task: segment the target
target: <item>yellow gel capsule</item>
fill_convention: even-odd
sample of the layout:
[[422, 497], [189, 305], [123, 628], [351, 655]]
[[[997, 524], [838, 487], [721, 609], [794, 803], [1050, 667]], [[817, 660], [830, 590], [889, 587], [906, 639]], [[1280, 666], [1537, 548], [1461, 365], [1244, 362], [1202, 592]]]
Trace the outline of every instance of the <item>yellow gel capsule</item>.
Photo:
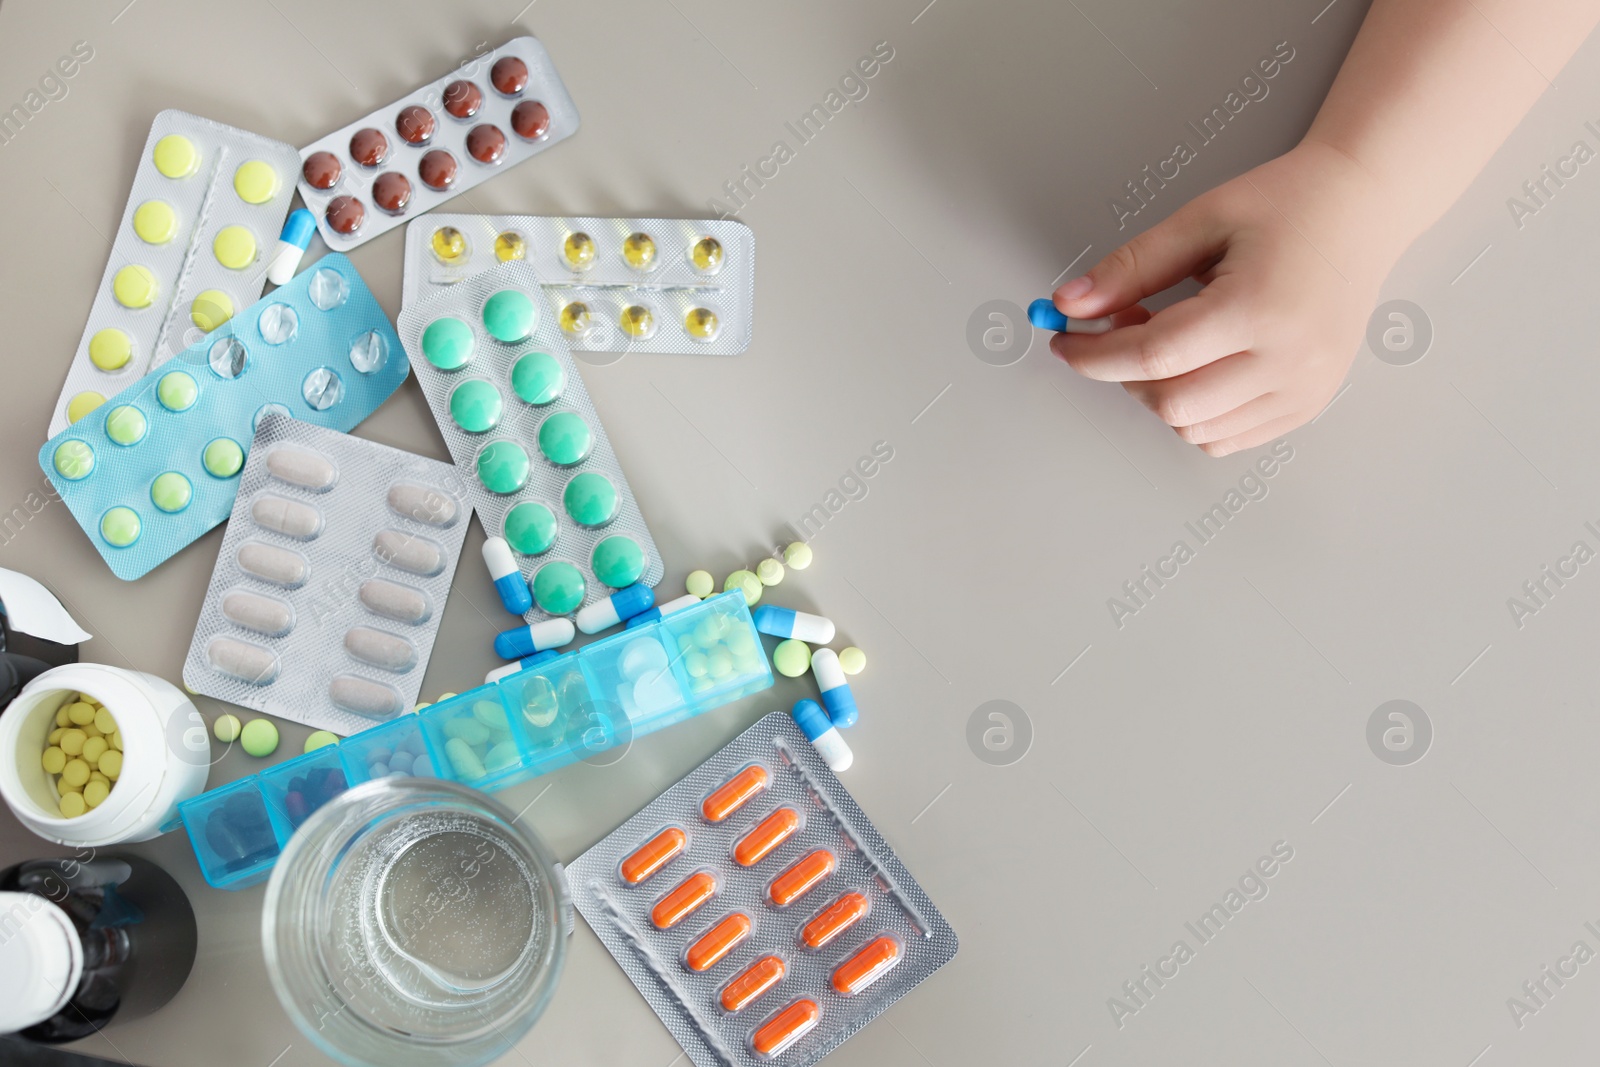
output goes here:
[[67, 754], [59, 747], [53, 746], [44, 750], [42, 757], [42, 765], [44, 770], [51, 774], [60, 774], [64, 768], [68, 760]]
[[236, 170], [233, 183], [236, 192], [246, 203], [259, 205], [270, 201], [280, 190], [280, 178], [272, 166], [264, 161], [251, 160], [244, 163]]
[[647, 308], [637, 305], [630, 305], [623, 308], [619, 317], [619, 325], [624, 334], [634, 339], [646, 339], [654, 333], [655, 326], [652, 312]]
[[522, 235], [513, 231], [506, 231], [497, 236], [494, 247], [495, 255], [500, 262], [520, 261], [526, 258], [526, 243]]
[[119, 269], [113, 279], [113, 296], [119, 304], [130, 309], [141, 309], [151, 305], [159, 291], [159, 284], [154, 273], [142, 265], [130, 264]]
[[622, 256], [629, 266], [640, 271], [648, 270], [654, 265], [656, 257], [656, 244], [649, 235], [642, 233], [634, 233], [624, 239], [622, 246]]
[[441, 262], [448, 264], [457, 262], [466, 255], [468, 246], [465, 236], [456, 228], [447, 226], [435, 230], [431, 239], [431, 247], [434, 254]]
[[585, 303], [575, 301], [564, 306], [560, 313], [559, 320], [561, 329], [568, 334], [578, 334], [584, 332], [591, 323], [591, 311]]
[[585, 233], [577, 232], [568, 236], [563, 243], [562, 256], [568, 267], [575, 271], [584, 271], [592, 266], [596, 258], [596, 247], [591, 237]]
[[91, 338], [88, 347], [88, 353], [91, 360], [97, 368], [108, 372], [119, 370], [128, 363], [132, 355], [133, 343], [129, 335], [120, 329], [106, 328], [96, 332]]
[[84, 787], [82, 796], [86, 806], [91, 809], [99, 806], [107, 797], [110, 791], [109, 783], [90, 780]]
[[79, 757], [67, 760], [60, 777], [64, 783], [75, 788], [80, 788], [88, 782], [91, 769], [88, 763]]
[[180, 134], [169, 134], [157, 142], [152, 154], [153, 162], [160, 173], [169, 178], [178, 179], [190, 176], [198, 170], [200, 163], [200, 154], [193, 142]]
[[175, 237], [178, 229], [178, 218], [175, 210], [170, 204], [159, 200], [151, 200], [143, 203], [136, 209], [132, 224], [136, 235], [147, 244], [162, 245], [167, 243]]
[[723, 247], [716, 238], [706, 237], [699, 240], [690, 250], [689, 256], [692, 264], [699, 272], [708, 274], [714, 273], [721, 268], [724, 257]]
[[198, 294], [191, 306], [191, 321], [198, 327], [208, 333], [226, 323], [234, 314], [234, 305], [228, 294], [216, 289], [209, 289]]
[[99, 760], [98, 770], [114, 781], [120, 776], [123, 760], [123, 753], [114, 749], [104, 753]]
[[693, 308], [685, 315], [685, 328], [690, 336], [698, 340], [712, 341], [719, 332], [720, 324], [716, 313], [706, 308]]
[[61, 797], [59, 804], [59, 810], [64, 818], [75, 818], [84, 814], [87, 809], [87, 804], [81, 793], [75, 792], [65, 792]]
[[219, 263], [230, 269], [239, 270], [249, 266], [257, 260], [257, 243], [254, 234], [246, 227], [239, 225], [229, 225], [218, 232], [213, 243], [213, 251]]

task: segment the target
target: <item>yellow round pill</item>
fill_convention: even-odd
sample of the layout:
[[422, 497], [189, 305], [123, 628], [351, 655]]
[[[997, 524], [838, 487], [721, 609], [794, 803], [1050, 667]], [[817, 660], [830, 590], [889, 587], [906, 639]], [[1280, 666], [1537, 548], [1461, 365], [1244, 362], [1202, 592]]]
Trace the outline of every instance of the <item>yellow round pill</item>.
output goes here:
[[123, 751], [123, 744], [119, 731], [110, 734], [110, 742], [113, 749], [119, 752]]
[[91, 337], [88, 347], [88, 353], [95, 366], [104, 371], [117, 371], [128, 363], [132, 356], [133, 342], [127, 333], [119, 329], [109, 327], [98, 331]]
[[47, 745], [52, 746], [58, 745], [60, 738], [65, 732], [66, 728], [62, 727], [56, 727], [49, 735], [47, 739]]
[[500, 262], [519, 261], [526, 258], [526, 245], [525, 240], [521, 234], [514, 231], [506, 231], [497, 236], [494, 246], [495, 255]]
[[59, 802], [59, 810], [64, 818], [75, 818], [84, 814], [87, 810], [87, 804], [81, 793], [75, 792], [64, 792]]
[[110, 749], [105, 738], [98, 736], [91, 736], [85, 742], [80, 756], [90, 765], [91, 769], [95, 767], [105, 752]]
[[67, 755], [74, 757], [80, 755], [87, 740], [87, 735], [83, 730], [75, 728], [68, 728], [63, 734], [57, 743]]
[[92, 783], [97, 781], [110, 784], [110, 780], [101, 772], [97, 769], [92, 769], [90, 776], [90, 782]]
[[69, 720], [75, 725], [83, 726], [93, 722], [95, 715], [94, 709], [88, 704], [81, 702], [76, 702], [67, 706]]
[[629, 266], [640, 271], [649, 270], [654, 264], [656, 257], [656, 244], [650, 236], [641, 232], [632, 234], [624, 239], [622, 246], [622, 256]]
[[457, 228], [446, 226], [435, 230], [431, 238], [431, 247], [434, 254], [440, 261], [447, 264], [456, 262], [466, 255], [468, 248], [465, 236]]
[[577, 232], [569, 235], [563, 243], [562, 255], [568, 267], [575, 271], [584, 271], [592, 266], [596, 258], [596, 247], [592, 238], [587, 233]]
[[90, 780], [84, 787], [82, 797], [87, 807], [91, 809], [99, 806], [107, 797], [110, 791], [109, 783]]
[[109, 736], [115, 733], [117, 729], [115, 719], [109, 711], [102, 707], [95, 710], [94, 725], [104, 735]]
[[842, 650], [838, 654], [839, 665], [846, 675], [853, 675], [858, 674], [866, 667], [866, 656], [862, 650], [854, 646], [849, 646]]
[[70, 786], [80, 788], [88, 782], [91, 769], [88, 763], [79, 757], [67, 761], [61, 773], [62, 780]]
[[564, 306], [559, 314], [559, 323], [562, 330], [569, 334], [578, 334], [584, 332], [589, 327], [591, 320], [591, 313], [587, 305], [581, 302], [575, 301]]
[[280, 179], [274, 168], [269, 164], [260, 160], [251, 160], [244, 163], [236, 170], [233, 183], [235, 190], [241, 199], [250, 204], [263, 204], [269, 201], [280, 191]]
[[646, 339], [653, 335], [655, 328], [653, 313], [647, 308], [639, 305], [628, 305], [623, 308], [619, 316], [619, 326], [624, 334], [635, 339]]
[[215, 289], [208, 289], [197, 295], [191, 306], [191, 321], [206, 333], [216, 329], [232, 318], [235, 309], [232, 301], [226, 292]]
[[719, 319], [714, 311], [703, 307], [689, 309], [685, 316], [685, 331], [696, 340], [709, 341], [715, 339], [720, 329]]
[[106, 752], [101, 756], [97, 769], [114, 781], [119, 778], [123, 762], [123, 754], [115, 749]]
[[66, 753], [59, 747], [53, 746], [45, 749], [42, 755], [42, 765], [44, 770], [51, 774], [60, 774], [66, 765], [68, 758]]
[[58, 727], [66, 727], [72, 724], [67, 710], [70, 704], [65, 704], [60, 707], [56, 713], [55, 720]]
[[67, 406], [67, 416], [70, 423], [76, 423], [105, 403], [106, 398], [100, 393], [93, 391], [85, 391], [74, 396]]
[[142, 265], [131, 264], [118, 269], [113, 279], [113, 296], [119, 304], [130, 309], [140, 309], [150, 306], [154, 301], [159, 291], [159, 283], [154, 273]]
[[695, 269], [705, 274], [715, 273], [722, 266], [724, 255], [723, 248], [719, 241], [712, 237], [703, 237], [690, 250], [689, 257]]
[[170, 204], [160, 200], [149, 200], [140, 205], [135, 211], [132, 224], [136, 235], [147, 244], [162, 245], [168, 243], [176, 236], [178, 228], [178, 219], [176, 211]]
[[159, 172], [169, 178], [178, 179], [190, 176], [198, 170], [200, 162], [200, 154], [193, 142], [180, 134], [170, 134], [158, 141], [152, 153], [153, 161]]
[[241, 225], [230, 225], [219, 231], [213, 241], [213, 249], [216, 259], [225, 267], [235, 270], [243, 269], [254, 263], [257, 257], [257, 244], [255, 236], [248, 228]]

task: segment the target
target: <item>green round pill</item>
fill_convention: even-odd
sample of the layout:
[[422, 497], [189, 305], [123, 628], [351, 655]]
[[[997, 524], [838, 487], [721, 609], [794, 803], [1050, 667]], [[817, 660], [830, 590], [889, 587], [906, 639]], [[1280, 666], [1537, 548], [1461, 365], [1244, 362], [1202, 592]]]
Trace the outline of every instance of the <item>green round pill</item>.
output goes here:
[[198, 387], [196, 381], [189, 374], [179, 371], [173, 371], [163, 376], [158, 382], [157, 393], [160, 404], [169, 411], [182, 412], [192, 407], [198, 397]]
[[619, 589], [637, 582], [644, 570], [645, 558], [641, 548], [633, 539], [619, 534], [604, 539], [596, 545], [591, 555], [591, 567], [596, 577], [604, 584]]
[[279, 745], [279, 733], [275, 725], [268, 719], [258, 718], [244, 724], [239, 739], [242, 748], [250, 756], [262, 758], [272, 754]]
[[230, 744], [238, 738], [242, 730], [242, 724], [238, 717], [230, 713], [226, 713], [219, 716], [213, 723], [213, 733], [217, 740]]
[[558, 530], [556, 517], [550, 508], [541, 503], [526, 501], [517, 504], [508, 511], [504, 523], [504, 537], [514, 551], [524, 555], [538, 555], [550, 549], [556, 541]]
[[483, 306], [482, 315], [484, 326], [492, 337], [504, 343], [517, 343], [527, 338], [533, 331], [537, 316], [536, 308], [532, 300], [525, 294], [516, 290], [503, 290], [490, 296]]
[[565, 373], [559, 361], [547, 352], [530, 352], [518, 358], [511, 371], [511, 383], [516, 394], [525, 402], [534, 405], [544, 405], [562, 396], [565, 384]]
[[615, 517], [618, 506], [618, 495], [616, 489], [606, 477], [594, 472], [583, 472], [569, 481], [563, 493], [563, 502], [566, 510], [573, 520], [581, 526], [592, 528], [603, 526]]
[[428, 361], [441, 370], [456, 370], [470, 362], [473, 354], [474, 339], [472, 329], [466, 322], [454, 317], [444, 317], [434, 321], [424, 330], [421, 341], [423, 354]]
[[70, 438], [59, 445], [53, 455], [53, 464], [58, 474], [69, 480], [81, 480], [94, 470], [95, 460], [93, 450], [86, 442]]
[[575, 412], [563, 411], [549, 415], [539, 426], [538, 439], [540, 450], [553, 464], [564, 467], [574, 466], [588, 457], [592, 444], [592, 433], [583, 418]]
[[572, 564], [562, 561], [556, 561], [543, 565], [534, 576], [531, 586], [536, 605], [551, 615], [564, 615], [576, 610], [582, 603], [585, 591], [585, 582], [581, 572]]
[[327, 746], [337, 744], [339, 740], [338, 736], [328, 731], [317, 730], [308, 735], [304, 742], [303, 751], [308, 753]]
[[795, 639], [787, 639], [779, 643], [775, 648], [773, 654], [773, 663], [778, 672], [786, 677], [794, 678], [803, 675], [810, 666], [810, 649], [805, 642]]
[[710, 573], [704, 570], [697, 570], [690, 573], [686, 579], [686, 591], [702, 600], [711, 595], [715, 587], [714, 578]]
[[459, 383], [450, 393], [449, 404], [452, 419], [464, 430], [470, 433], [483, 433], [494, 429], [499, 423], [504, 408], [501, 395], [493, 384], [483, 379], [472, 379]]
[[141, 529], [140, 517], [133, 509], [124, 506], [110, 508], [103, 516], [100, 523], [100, 530], [103, 538], [114, 547], [128, 547], [138, 539]]
[[158, 476], [152, 484], [151, 493], [152, 502], [163, 512], [174, 513], [181, 511], [190, 504], [193, 495], [192, 484], [183, 474], [169, 471]]
[[747, 606], [753, 607], [761, 597], [764, 588], [757, 575], [747, 569], [740, 569], [731, 573], [725, 581], [723, 591], [740, 590], [744, 596]]
[[484, 486], [494, 493], [509, 494], [519, 491], [527, 482], [531, 461], [526, 451], [517, 443], [505, 439], [489, 444], [478, 453], [476, 464], [477, 474]]
[[131, 446], [143, 439], [148, 427], [147, 420], [142, 411], [131, 405], [120, 405], [110, 411], [106, 418], [105, 429], [108, 437], [118, 445]]
[[207, 472], [216, 477], [227, 478], [237, 475], [243, 465], [244, 455], [241, 445], [229, 438], [217, 438], [208, 443], [203, 452], [202, 461]]

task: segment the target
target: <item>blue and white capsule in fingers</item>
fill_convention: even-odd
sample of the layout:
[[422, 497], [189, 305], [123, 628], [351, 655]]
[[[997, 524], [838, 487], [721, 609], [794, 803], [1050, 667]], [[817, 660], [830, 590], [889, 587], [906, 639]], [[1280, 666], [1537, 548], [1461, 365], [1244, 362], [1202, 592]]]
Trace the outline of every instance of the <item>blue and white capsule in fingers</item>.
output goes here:
[[664, 616], [668, 615], [701, 602], [699, 598], [692, 594], [686, 594], [659, 606], [650, 609], [627, 619], [627, 628], [634, 628], [658, 620]]
[[1052, 300], [1048, 298], [1041, 298], [1033, 301], [1028, 307], [1028, 316], [1031, 324], [1037, 328], [1057, 332], [1088, 334], [1099, 334], [1108, 332], [1113, 328], [1111, 317], [1104, 317], [1089, 319], [1070, 319], [1055, 307]]
[[826, 712], [814, 700], [802, 699], [795, 704], [791, 713], [794, 720], [818, 754], [833, 772], [840, 773], [848, 769], [853, 762], [853, 753]]
[[504, 609], [514, 615], [521, 616], [532, 609], [533, 601], [530, 589], [520, 573], [508, 543], [504, 538], [496, 536], [486, 539], [483, 548], [483, 557]]
[[771, 605], [760, 605], [753, 614], [753, 622], [756, 629], [764, 634], [784, 639], [796, 639], [812, 644], [825, 645], [833, 640], [836, 630], [835, 624], [825, 617]]
[[559, 657], [562, 653], [556, 650], [547, 650], [522, 659], [516, 662], [505, 664], [488, 672], [485, 678], [485, 684], [491, 684], [519, 672], [542, 665]]
[[654, 603], [655, 597], [652, 587], [639, 583], [635, 583], [619, 590], [610, 596], [595, 602], [579, 610], [576, 615], [577, 629], [586, 634], [597, 633], [648, 610]]
[[811, 657], [811, 669], [821, 692], [822, 699], [830, 720], [837, 727], [844, 729], [854, 725], [858, 718], [857, 705], [836, 654], [832, 649], [822, 648], [814, 651]]
[[505, 660], [519, 660], [547, 650], [563, 647], [574, 639], [576, 632], [572, 620], [558, 617], [504, 631], [494, 639], [495, 653]]

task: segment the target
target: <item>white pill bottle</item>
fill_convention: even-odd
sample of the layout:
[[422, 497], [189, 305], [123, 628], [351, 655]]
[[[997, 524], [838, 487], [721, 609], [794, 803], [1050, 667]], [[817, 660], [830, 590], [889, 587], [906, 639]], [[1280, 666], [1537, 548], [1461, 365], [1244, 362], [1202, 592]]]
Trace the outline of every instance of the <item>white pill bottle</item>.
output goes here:
[[[212, 756], [203, 719], [187, 696], [173, 685], [152, 675], [99, 664], [79, 663], [53, 668], [34, 678], [0, 714], [0, 796], [22, 824], [48, 841], [70, 846], [99, 846], [148, 840], [161, 834], [163, 826], [176, 819], [178, 803], [204, 791]], [[100, 702], [114, 716], [124, 747], [121, 773], [104, 802], [74, 819], [61, 816], [54, 776], [44, 770], [42, 756], [60, 708], [75, 701], [80, 692]]]

